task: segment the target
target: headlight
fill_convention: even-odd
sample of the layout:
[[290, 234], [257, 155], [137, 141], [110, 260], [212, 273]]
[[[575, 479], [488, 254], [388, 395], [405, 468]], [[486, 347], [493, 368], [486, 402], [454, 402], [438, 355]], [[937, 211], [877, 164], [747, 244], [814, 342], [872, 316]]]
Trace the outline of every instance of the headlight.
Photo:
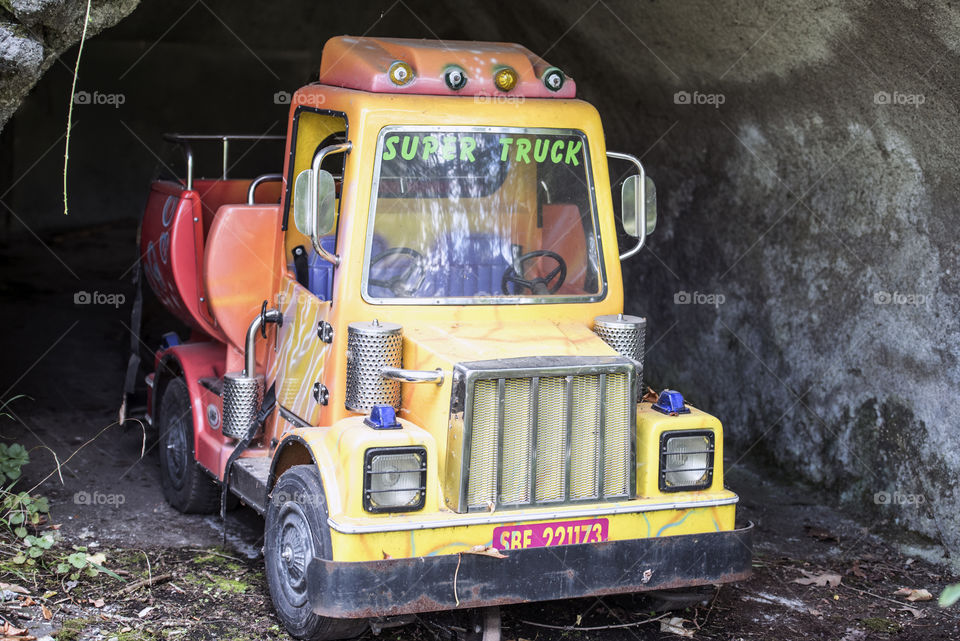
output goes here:
[[710, 431], [679, 430], [662, 433], [660, 440], [660, 470], [659, 489], [663, 492], [671, 492], [704, 489], [712, 484], [714, 457], [714, 433]]
[[399, 512], [419, 510], [424, 506], [426, 483], [426, 450], [421, 447], [402, 447], [400, 448], [376, 448], [367, 450], [365, 454], [364, 477], [364, 509], [369, 512]]

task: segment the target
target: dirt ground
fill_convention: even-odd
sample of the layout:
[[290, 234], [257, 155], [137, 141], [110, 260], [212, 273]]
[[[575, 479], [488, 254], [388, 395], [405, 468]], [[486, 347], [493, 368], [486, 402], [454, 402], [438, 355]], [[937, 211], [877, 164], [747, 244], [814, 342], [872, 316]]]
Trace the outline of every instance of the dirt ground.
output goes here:
[[[128, 272], [135, 259], [134, 228], [111, 227], [42, 238], [9, 235], [0, 248], [0, 306], [1, 400], [23, 393], [11, 406], [13, 418], [0, 419], [0, 442], [20, 442], [31, 449], [32, 461], [21, 484], [51, 497], [51, 523], [59, 525], [60, 547], [83, 546], [89, 553], [104, 553], [106, 567], [120, 576], [83, 577], [73, 589], [65, 579], [43, 574], [19, 575], [0, 557], [0, 613], [8, 624], [40, 639], [288, 639], [272, 612], [260, 555], [262, 520], [245, 507], [228, 515], [226, 546], [221, 546], [221, 525], [215, 517], [182, 516], [165, 505], [159, 488], [157, 455], [138, 427], [109, 427], [116, 419], [128, 341], [129, 305], [133, 295]], [[755, 570], [751, 580], [698, 591], [699, 604], [665, 614], [661, 597], [633, 596], [520, 605], [502, 608], [504, 640], [552, 641], [557, 639], [619, 641], [684, 638], [680, 630], [661, 629], [672, 618], [693, 639], [752, 639], [909, 640], [960, 639], [960, 608], [941, 610], [934, 600], [912, 602], [894, 592], [902, 588], [925, 589], [934, 595], [959, 578], [943, 563], [931, 562], [937, 547], [890, 537], [890, 523], [861, 523], [829, 507], [827, 500], [806, 486], [775, 481], [778, 472], [731, 452], [727, 484], [740, 494], [739, 519], [755, 522]], [[379, 636], [389, 640], [451, 641], [462, 620], [425, 614], [405, 627], [384, 629]], [[75, 294], [82, 291], [124, 295], [123, 305], [73, 303]], [[154, 346], [165, 326], [147, 324], [143, 341]], [[55, 452], [63, 479], [55, 473]]]

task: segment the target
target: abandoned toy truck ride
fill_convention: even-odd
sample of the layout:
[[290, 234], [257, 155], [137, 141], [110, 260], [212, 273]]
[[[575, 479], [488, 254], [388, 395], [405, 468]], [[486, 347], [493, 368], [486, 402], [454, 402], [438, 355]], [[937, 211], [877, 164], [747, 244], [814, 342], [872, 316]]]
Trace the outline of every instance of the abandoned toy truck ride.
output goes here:
[[[186, 177], [152, 184], [141, 233], [142, 269], [159, 300], [193, 330], [187, 341], [168, 333], [148, 377], [150, 421], [158, 427], [163, 494], [184, 513], [217, 512], [233, 494], [265, 516], [264, 559], [275, 610], [292, 635], [305, 639], [338, 639], [416, 613], [700, 585], [743, 579], [750, 571], [750, 528], [735, 528], [736, 495], [724, 487], [722, 424], [669, 390], [647, 401], [642, 390], [645, 319], [623, 314], [622, 261], [637, 253], [657, 221], [653, 185], [635, 156], [607, 151], [598, 111], [575, 97], [575, 81], [519, 45], [337, 37], [324, 47], [319, 80], [292, 94], [283, 172], [244, 180], [227, 178], [230, 136], [170, 136], [188, 152]], [[223, 143], [223, 175], [213, 180], [194, 178], [193, 153], [206, 139]], [[607, 158], [628, 170], [615, 206]], [[620, 248], [618, 224], [629, 244]]]

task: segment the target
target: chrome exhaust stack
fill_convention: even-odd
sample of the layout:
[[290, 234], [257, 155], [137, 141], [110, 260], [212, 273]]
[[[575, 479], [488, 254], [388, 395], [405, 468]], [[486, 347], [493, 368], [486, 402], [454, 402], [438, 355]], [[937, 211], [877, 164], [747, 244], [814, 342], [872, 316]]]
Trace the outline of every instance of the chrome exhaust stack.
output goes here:
[[599, 337], [622, 356], [630, 359], [634, 362], [637, 372], [636, 381], [640, 393], [638, 398], [643, 396], [643, 376], [646, 324], [646, 318], [621, 314], [615, 315], [605, 315], [596, 317], [593, 330]]
[[221, 431], [226, 436], [238, 440], [246, 437], [258, 422], [258, 417], [264, 397], [264, 375], [256, 373], [256, 339], [258, 332], [265, 338], [266, 334], [265, 324], [272, 322], [282, 326], [282, 313], [276, 309], [266, 310], [265, 307], [251, 323], [246, 334], [244, 358], [244, 370], [240, 372], [231, 372], [224, 375], [222, 395], [223, 408]]

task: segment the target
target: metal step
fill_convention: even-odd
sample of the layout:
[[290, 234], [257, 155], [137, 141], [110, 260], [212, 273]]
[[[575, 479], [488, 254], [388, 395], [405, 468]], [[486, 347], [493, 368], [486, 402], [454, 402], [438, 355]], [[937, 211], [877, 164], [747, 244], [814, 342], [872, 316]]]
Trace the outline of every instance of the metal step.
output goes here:
[[265, 511], [267, 500], [267, 482], [272, 460], [269, 456], [240, 458], [235, 461], [231, 467], [230, 476], [229, 490], [236, 495], [245, 503], [262, 515]]

